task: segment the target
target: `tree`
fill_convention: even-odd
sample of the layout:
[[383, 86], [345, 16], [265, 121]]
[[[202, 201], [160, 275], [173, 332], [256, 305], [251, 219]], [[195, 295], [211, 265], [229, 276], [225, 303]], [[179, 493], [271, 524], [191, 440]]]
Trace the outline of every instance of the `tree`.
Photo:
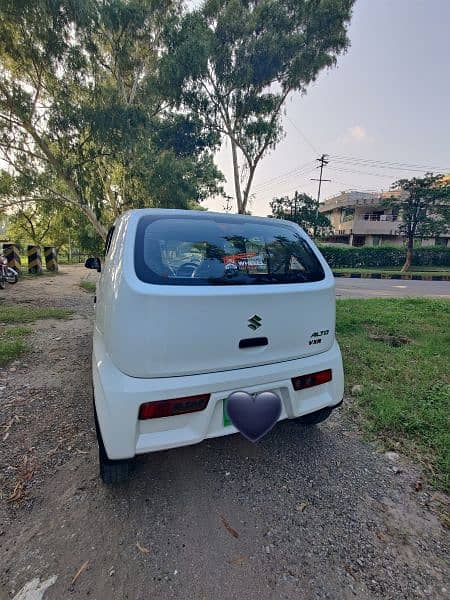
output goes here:
[[205, 0], [200, 8], [176, 19], [166, 35], [167, 51], [161, 67], [162, 78], [178, 105], [194, 111], [209, 130], [230, 142], [238, 213], [246, 213], [256, 168], [268, 151], [274, 148], [283, 135], [281, 120], [283, 107], [290, 93], [296, 91], [303, 93], [323, 69], [335, 65], [338, 55], [344, 52], [349, 44], [346, 27], [350, 20], [353, 0]]
[[36, 206], [28, 205], [19, 208], [9, 216], [8, 225], [8, 238], [20, 243], [40, 245], [46, 242], [47, 237], [50, 231], [53, 239], [54, 235], [51, 230], [56, 220], [56, 211], [48, 211], [44, 214], [38, 210]]
[[52, 202], [44, 201], [37, 203], [25, 203], [11, 209], [8, 215], [7, 238], [21, 244], [25, 247], [29, 244], [55, 246], [59, 253], [75, 249], [87, 253], [93, 251], [98, 253], [104, 245], [101, 238], [81, 211], [73, 211], [70, 205], [56, 205]]
[[292, 199], [288, 196], [273, 199], [270, 203], [273, 217], [276, 218], [289, 220], [298, 223], [308, 234], [318, 230], [323, 232], [331, 226], [330, 220], [318, 211], [318, 201], [304, 193], [300, 193], [296, 191]]
[[163, 49], [162, 30], [167, 20], [178, 15], [182, 0], [77, 0], [0, 0], [0, 66], [0, 158], [8, 165], [0, 191], [0, 208], [27, 203], [51, 202], [55, 206], [68, 205], [84, 214], [99, 235], [106, 236], [107, 224], [127, 208], [147, 206], [184, 207], [217, 192], [220, 175], [213, 163], [212, 150], [218, 142], [218, 137], [204, 130], [202, 124], [192, 114], [171, 111], [158, 83], [159, 57]]
[[405, 262], [402, 268], [402, 272], [408, 271], [413, 261], [414, 240], [418, 238], [436, 236], [450, 229], [450, 184], [448, 177], [427, 173], [423, 178], [401, 179], [394, 183], [392, 189], [397, 192], [385, 201], [385, 206], [392, 208], [398, 212], [401, 219], [398, 229], [406, 237], [406, 253]]

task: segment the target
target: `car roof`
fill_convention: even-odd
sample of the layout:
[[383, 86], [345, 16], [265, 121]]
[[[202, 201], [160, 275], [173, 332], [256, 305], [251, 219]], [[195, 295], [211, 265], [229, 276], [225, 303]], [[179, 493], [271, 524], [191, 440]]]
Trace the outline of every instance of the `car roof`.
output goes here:
[[168, 216], [172, 217], [177, 216], [183, 217], [184, 216], [188, 217], [199, 216], [206, 220], [210, 219], [213, 220], [218, 217], [224, 221], [230, 221], [242, 220], [251, 223], [256, 223], [258, 222], [267, 224], [268, 221], [273, 221], [282, 226], [287, 226], [296, 228], [296, 224], [290, 221], [279, 219], [234, 213], [216, 212], [208, 211], [173, 209], [147, 208], [140, 209], [132, 209], [123, 214], [121, 217], [135, 215], [140, 217], [147, 216]]

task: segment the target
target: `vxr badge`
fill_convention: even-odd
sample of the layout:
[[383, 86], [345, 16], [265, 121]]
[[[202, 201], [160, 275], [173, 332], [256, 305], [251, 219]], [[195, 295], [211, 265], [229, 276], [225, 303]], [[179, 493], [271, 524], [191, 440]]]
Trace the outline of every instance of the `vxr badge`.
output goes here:
[[309, 344], [310, 345], [316, 344], [320, 344], [322, 340], [322, 336], [325, 336], [329, 334], [329, 330], [323, 330], [321, 331], [317, 331], [312, 333], [310, 337]]

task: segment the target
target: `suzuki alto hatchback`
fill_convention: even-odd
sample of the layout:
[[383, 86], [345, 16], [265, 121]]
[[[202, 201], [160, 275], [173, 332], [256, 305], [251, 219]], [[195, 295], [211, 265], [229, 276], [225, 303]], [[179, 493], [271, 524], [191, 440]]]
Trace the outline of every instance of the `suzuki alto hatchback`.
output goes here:
[[97, 289], [92, 361], [95, 418], [99, 446], [100, 472], [104, 482], [117, 482], [127, 477], [135, 455], [198, 443], [205, 439], [237, 432], [227, 415], [226, 398], [238, 389], [253, 394], [263, 391], [276, 392], [282, 403], [280, 419], [297, 419], [304, 424], [316, 424], [328, 417], [332, 409], [340, 404], [343, 396], [343, 372], [340, 350], [335, 338], [335, 292], [333, 275], [317, 248], [298, 225], [283, 220], [197, 211], [143, 209], [126, 212], [108, 232], [104, 264], [97, 258], [88, 259], [85, 266], [102, 270]]

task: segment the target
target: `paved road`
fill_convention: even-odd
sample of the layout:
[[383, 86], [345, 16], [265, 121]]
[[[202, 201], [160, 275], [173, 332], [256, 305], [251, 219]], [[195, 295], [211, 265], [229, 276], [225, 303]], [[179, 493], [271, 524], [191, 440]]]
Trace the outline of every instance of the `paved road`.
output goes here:
[[450, 282], [399, 280], [384, 279], [380, 280], [373, 279], [341, 278], [336, 278], [336, 293], [337, 297], [348, 298], [400, 297], [406, 297], [410, 296], [436, 298], [445, 298], [450, 299]]

